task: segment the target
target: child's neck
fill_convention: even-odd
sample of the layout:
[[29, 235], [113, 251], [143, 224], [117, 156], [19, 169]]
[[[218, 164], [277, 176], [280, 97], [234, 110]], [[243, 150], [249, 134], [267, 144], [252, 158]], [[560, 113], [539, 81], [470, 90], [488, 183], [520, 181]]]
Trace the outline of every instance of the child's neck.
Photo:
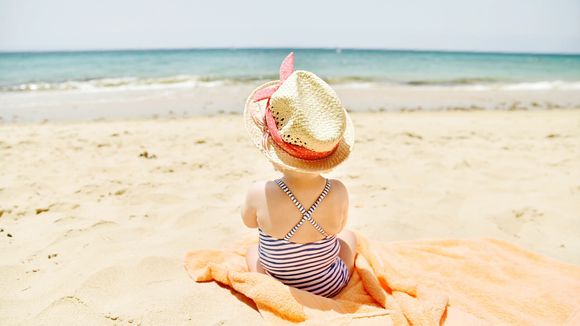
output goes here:
[[324, 179], [320, 174], [316, 173], [305, 173], [290, 171], [284, 171], [283, 173], [285, 182], [293, 185], [304, 186], [318, 183]]

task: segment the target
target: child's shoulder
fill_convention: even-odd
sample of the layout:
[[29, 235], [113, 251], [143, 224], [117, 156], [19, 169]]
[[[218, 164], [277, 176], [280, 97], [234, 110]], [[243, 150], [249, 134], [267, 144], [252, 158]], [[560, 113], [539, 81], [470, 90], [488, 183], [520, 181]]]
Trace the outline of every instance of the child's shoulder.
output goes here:
[[256, 181], [250, 184], [249, 188], [248, 186], [247, 194], [248, 196], [255, 195], [256, 195], [264, 191], [265, 188], [267, 183], [270, 182], [267, 180], [263, 180], [259, 181]]
[[344, 184], [344, 183], [337, 179], [329, 179], [333, 188], [341, 189], [346, 191], [347, 188], [346, 187]]
[[263, 196], [269, 187], [275, 185], [275, 182], [271, 180], [259, 180], [261, 181], [256, 181], [250, 184], [247, 191], [247, 197], [250, 198], [258, 198], [259, 196]]
[[348, 201], [348, 197], [349, 197], [347, 188], [344, 183], [337, 179], [329, 179], [331, 182], [331, 190], [330, 192], [334, 194], [334, 198], [337, 200], [342, 201]]

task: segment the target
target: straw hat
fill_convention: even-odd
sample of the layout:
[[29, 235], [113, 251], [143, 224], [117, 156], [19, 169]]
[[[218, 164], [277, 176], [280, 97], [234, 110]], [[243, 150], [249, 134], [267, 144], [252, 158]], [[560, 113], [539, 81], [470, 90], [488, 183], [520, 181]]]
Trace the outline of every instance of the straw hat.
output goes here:
[[294, 71], [294, 56], [291, 52], [283, 62], [280, 68], [280, 80], [266, 83], [256, 88], [247, 99], [244, 112], [244, 116], [246, 127], [253, 142], [266, 156], [272, 162], [290, 170], [305, 172], [321, 172], [328, 171], [339, 165], [350, 155], [354, 142], [354, 128], [349, 116], [333, 89], [319, 77], [309, 71]]

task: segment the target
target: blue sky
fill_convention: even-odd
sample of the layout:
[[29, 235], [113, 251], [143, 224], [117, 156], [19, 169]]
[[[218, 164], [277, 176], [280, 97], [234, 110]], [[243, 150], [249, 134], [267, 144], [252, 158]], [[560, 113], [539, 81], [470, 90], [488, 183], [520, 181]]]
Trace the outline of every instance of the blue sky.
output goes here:
[[331, 1], [299, 0], [282, 2], [259, 0], [232, 1], [214, 0], [209, 1], [183, 0], [101, 0], [97, 1], [69, 0], [0, 0], [0, 51], [159, 48], [220, 47], [334, 47], [487, 51], [580, 53], [580, 0], [430, 0], [382, 0]]

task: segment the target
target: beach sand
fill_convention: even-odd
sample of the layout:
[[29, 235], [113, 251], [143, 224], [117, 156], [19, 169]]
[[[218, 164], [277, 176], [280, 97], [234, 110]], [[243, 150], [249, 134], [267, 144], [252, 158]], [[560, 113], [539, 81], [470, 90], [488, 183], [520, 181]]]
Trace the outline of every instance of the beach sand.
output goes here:
[[[273, 170], [248, 140], [239, 114], [221, 114], [210, 116], [133, 120], [0, 124], [0, 324], [167, 325], [258, 325], [264, 323], [252, 303], [228, 289], [213, 283], [194, 283], [183, 268], [184, 253], [192, 249], [229, 247], [256, 233], [244, 227], [238, 214], [245, 190], [254, 180], [277, 177]], [[329, 175], [345, 182], [351, 197], [349, 228], [376, 240], [492, 237], [507, 240], [531, 250], [570, 263], [580, 263], [580, 110], [481, 111], [353, 113], [358, 138], [351, 159]]]

